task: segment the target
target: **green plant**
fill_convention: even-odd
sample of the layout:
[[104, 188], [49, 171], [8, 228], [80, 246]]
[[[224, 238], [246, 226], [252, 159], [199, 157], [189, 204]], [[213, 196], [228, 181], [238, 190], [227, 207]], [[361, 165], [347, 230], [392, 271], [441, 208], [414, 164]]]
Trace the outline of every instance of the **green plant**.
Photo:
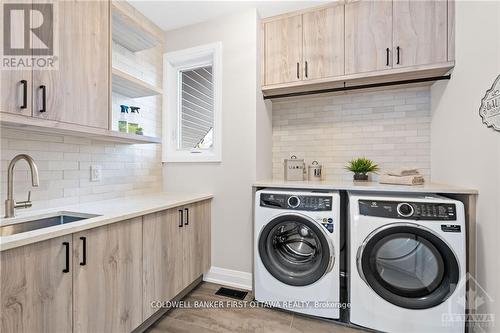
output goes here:
[[371, 172], [375, 173], [379, 170], [379, 166], [372, 161], [363, 157], [364, 158], [357, 158], [350, 161], [348, 163], [346, 166], [346, 169], [356, 174], [366, 174]]

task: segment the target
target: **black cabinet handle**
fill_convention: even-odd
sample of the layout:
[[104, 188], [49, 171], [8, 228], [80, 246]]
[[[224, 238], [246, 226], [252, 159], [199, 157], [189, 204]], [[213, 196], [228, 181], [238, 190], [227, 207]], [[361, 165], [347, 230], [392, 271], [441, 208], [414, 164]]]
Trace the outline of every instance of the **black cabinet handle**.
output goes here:
[[83, 251], [82, 257], [82, 261], [80, 263], [81, 266], [85, 266], [86, 264], [86, 254], [87, 250], [86, 241], [86, 237], [80, 237], [80, 240], [82, 240], [82, 253]]
[[70, 269], [69, 268], [70, 263], [68, 262], [70, 261], [69, 258], [70, 251], [69, 250], [69, 242], [62, 242], [63, 246], [65, 246], [65, 268], [61, 271], [64, 273], [68, 273]]
[[386, 50], [386, 66], [389, 66], [390, 62], [390, 50], [388, 47]]
[[187, 226], [189, 223], [189, 209], [187, 208], [185, 208], [186, 217], [185, 222], [184, 226], [185, 225]]
[[297, 75], [297, 79], [301, 78], [300, 77], [300, 73], [299, 70], [300, 72], [299, 62], [296, 63], [296, 69], [297, 67], [296, 71]]
[[305, 77], [308, 78], [308, 63], [309, 62], [305, 61]]
[[397, 64], [400, 64], [400, 48], [398, 45], [396, 49], [397, 51]]
[[39, 88], [41, 89], [42, 93], [42, 108], [38, 111], [41, 113], [47, 112], [46, 111], [46, 87], [45, 85], [41, 85]]
[[28, 88], [27, 84], [27, 80], [21, 80], [20, 83], [23, 87], [22, 92], [22, 104], [20, 107], [20, 109], [26, 109], [27, 107], [27, 88]]
[[183, 227], [183, 210], [181, 209], [179, 209], [180, 216], [179, 217], [179, 225], [177, 226], [182, 227]]

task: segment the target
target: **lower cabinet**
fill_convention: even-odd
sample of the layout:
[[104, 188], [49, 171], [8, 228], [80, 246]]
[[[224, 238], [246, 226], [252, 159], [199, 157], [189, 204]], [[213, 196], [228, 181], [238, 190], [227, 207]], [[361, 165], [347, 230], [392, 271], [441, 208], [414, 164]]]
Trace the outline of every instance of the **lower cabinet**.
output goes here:
[[73, 234], [74, 253], [73, 258], [73, 332], [130, 332], [142, 323], [142, 310], [140, 304], [142, 293], [142, 217], [88, 230]]
[[72, 332], [72, 299], [71, 248], [72, 236], [68, 235], [0, 252], [1, 287], [0, 296], [1, 305], [0, 318], [1, 322], [0, 331], [4, 333], [63, 332]]
[[152, 301], [169, 301], [210, 268], [210, 199], [200, 202], [143, 216], [0, 252], [0, 311], [0, 333], [62, 332], [90, 332], [123, 333], [132, 331], [159, 309], [150, 306]]
[[152, 302], [161, 301], [169, 301], [209, 269], [210, 265], [210, 202], [208, 200], [147, 215], [143, 217], [143, 308], [144, 320], [159, 309], [152, 307]]

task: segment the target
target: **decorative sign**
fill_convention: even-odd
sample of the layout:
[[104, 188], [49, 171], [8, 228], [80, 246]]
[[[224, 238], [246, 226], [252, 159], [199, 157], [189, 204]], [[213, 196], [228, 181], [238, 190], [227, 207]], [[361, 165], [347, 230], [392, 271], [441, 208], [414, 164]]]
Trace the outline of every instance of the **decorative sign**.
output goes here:
[[485, 96], [483, 97], [479, 112], [484, 124], [485, 124], [489, 127], [493, 127], [495, 130], [500, 131], [500, 74], [496, 79], [491, 88], [487, 91]]

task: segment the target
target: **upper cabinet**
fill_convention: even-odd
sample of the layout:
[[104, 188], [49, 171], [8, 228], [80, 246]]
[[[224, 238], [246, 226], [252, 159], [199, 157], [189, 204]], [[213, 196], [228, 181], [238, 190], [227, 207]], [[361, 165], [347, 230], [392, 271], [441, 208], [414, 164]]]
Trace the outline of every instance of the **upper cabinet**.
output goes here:
[[57, 6], [59, 22], [56, 26], [59, 43], [58, 68], [54, 70], [44, 70], [34, 71], [33, 78], [34, 91], [33, 116], [42, 118], [81, 125], [108, 129], [109, 110], [108, 94], [109, 86], [109, 5], [109, 1], [58, 1]]
[[296, 82], [340, 75], [344, 75], [344, 6], [340, 4], [335, 4], [319, 10], [296, 15], [286, 15], [282, 17], [269, 19], [263, 22], [264, 44], [263, 77], [264, 85], [270, 85]]
[[340, 5], [335, 6], [315, 11], [304, 13], [302, 17], [303, 21], [303, 33], [304, 79], [318, 79], [328, 77], [336, 76], [344, 74], [344, 6]]
[[447, 62], [447, 29], [447, 7], [448, 5], [446, 1], [421, 1], [399, 0], [393, 2], [393, 61], [394, 67], [405, 67], [432, 64]]
[[[120, 113], [120, 104], [143, 105], [130, 98], [149, 96], [161, 97], [163, 38], [162, 31], [125, 1], [96, 0], [50, 0], [40, 3], [34, 0], [19, 0], [29, 6], [36, 7], [43, 14], [30, 16], [31, 26], [37, 26], [37, 37], [25, 42], [23, 34], [13, 34], [10, 44], [30, 46], [23, 50], [17, 63], [32, 61], [43, 68], [32, 67], [0, 69], [0, 122], [3, 127], [12, 127], [51, 133], [89, 137], [99, 140], [126, 143], [160, 143], [156, 123], [161, 122], [161, 100], [147, 101], [148, 109], [147, 119], [137, 124], [146, 135], [138, 135], [136, 131], [118, 132], [116, 115]], [[111, 67], [112, 45], [119, 49], [126, 47], [138, 52], [132, 54], [130, 49], [123, 52], [130, 62], [124, 61], [131, 73]], [[151, 74], [153, 82], [145, 82], [132, 74], [145, 73]], [[14, 20], [11, 29], [22, 30], [23, 20]], [[124, 95], [121, 99], [114, 97]]]
[[280, 83], [300, 81], [302, 78], [300, 70], [302, 61], [302, 15], [287, 17], [277, 20], [264, 23], [264, 29], [265, 43], [264, 52], [265, 84], [276, 84]]
[[390, 53], [392, 46], [392, 1], [356, 1], [347, 3], [345, 7], [345, 62], [346, 74], [360, 73], [387, 69], [391, 67]]
[[[265, 19], [263, 23], [263, 94], [269, 96], [334, 88], [342, 89], [357, 85], [386, 83], [417, 80], [431, 82], [439, 76], [446, 74], [454, 65], [454, 21], [453, 0], [444, 1], [436, 0], [417, 1], [405, 0], [392, 1], [346, 0], [315, 8]], [[303, 39], [296, 38], [299, 30]]]

